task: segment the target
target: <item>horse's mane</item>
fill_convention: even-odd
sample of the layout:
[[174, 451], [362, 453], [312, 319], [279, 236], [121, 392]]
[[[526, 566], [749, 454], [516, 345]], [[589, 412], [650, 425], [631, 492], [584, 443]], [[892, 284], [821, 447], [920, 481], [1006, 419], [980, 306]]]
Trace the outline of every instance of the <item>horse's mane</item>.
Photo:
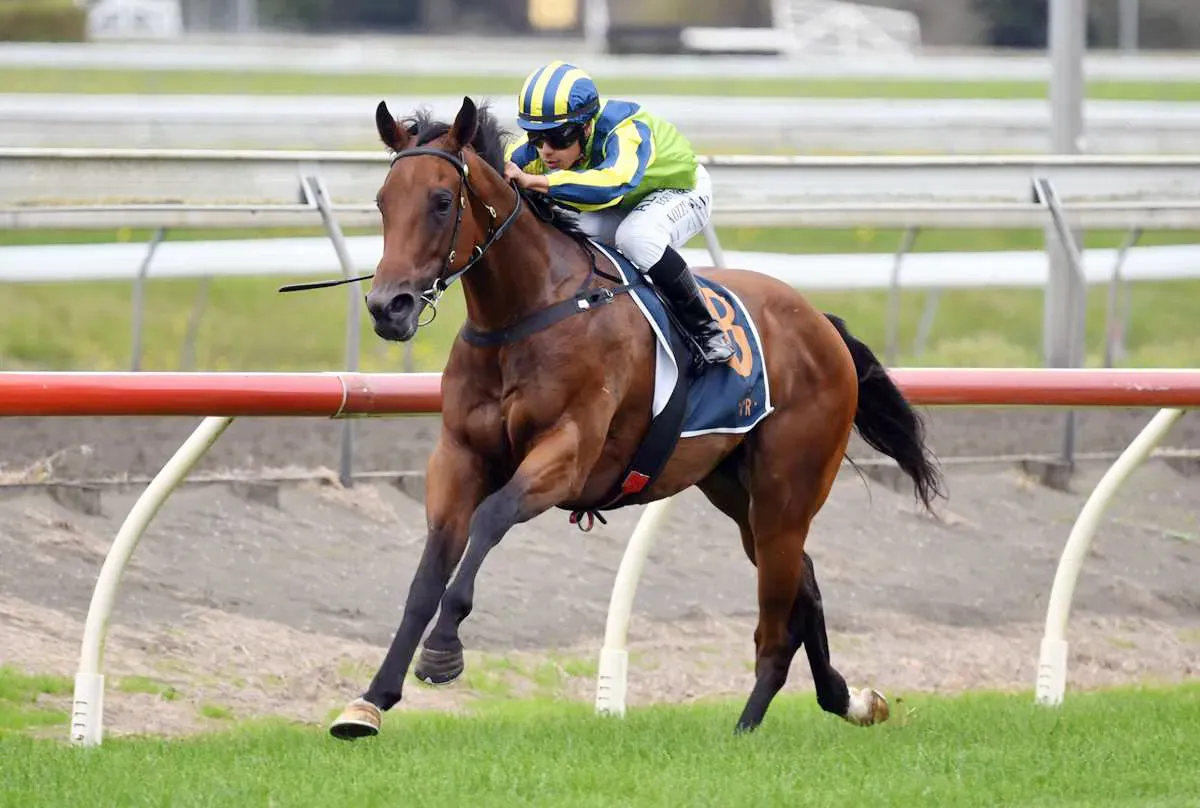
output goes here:
[[[485, 101], [477, 106], [477, 130], [471, 146], [487, 164], [503, 176], [505, 166], [505, 141], [513, 135], [501, 126]], [[548, 222], [561, 232], [577, 240], [585, 240], [589, 237], [580, 229], [576, 217], [544, 194], [528, 192], [521, 189], [522, 196], [540, 219]], [[431, 111], [427, 108], [419, 108], [401, 122], [416, 139], [416, 145], [422, 146], [446, 134], [451, 129], [451, 124], [434, 119]]]

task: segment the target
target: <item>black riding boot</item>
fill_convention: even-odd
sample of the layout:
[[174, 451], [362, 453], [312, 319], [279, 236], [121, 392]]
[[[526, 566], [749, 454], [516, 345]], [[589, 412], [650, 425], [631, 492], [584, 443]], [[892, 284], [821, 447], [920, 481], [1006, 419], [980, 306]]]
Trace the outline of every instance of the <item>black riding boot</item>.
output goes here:
[[733, 357], [735, 352], [730, 340], [712, 316], [705, 302], [699, 286], [683, 258], [669, 245], [662, 257], [647, 273], [656, 286], [661, 290], [677, 316], [699, 347], [705, 361], [711, 363], [722, 363]]

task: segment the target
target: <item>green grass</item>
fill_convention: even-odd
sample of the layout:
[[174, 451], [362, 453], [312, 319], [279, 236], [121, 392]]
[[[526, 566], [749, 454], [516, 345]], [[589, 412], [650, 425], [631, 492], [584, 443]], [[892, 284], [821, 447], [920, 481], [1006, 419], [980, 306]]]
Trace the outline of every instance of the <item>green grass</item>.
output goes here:
[[117, 679], [113, 684], [114, 689], [120, 692], [131, 694], [146, 694], [159, 696], [165, 701], [175, 701], [181, 696], [174, 686], [166, 684], [144, 676], [127, 676]]
[[[0, 92], [65, 93], [348, 95], [436, 95], [459, 94], [509, 96], [518, 91], [521, 79], [502, 75], [446, 76], [404, 76], [401, 67], [395, 72], [368, 74], [281, 73], [228, 71], [222, 72], [154, 70], [33, 69], [13, 68], [0, 70]], [[965, 81], [950, 76], [937, 80], [812, 79], [785, 77], [764, 79], [619, 77], [603, 78], [604, 93], [613, 97], [659, 95], [706, 95], [849, 98], [943, 98], [1038, 99], [1047, 97], [1048, 84], [1040, 81]], [[1096, 80], [1087, 83], [1087, 98], [1109, 100], [1200, 101], [1200, 82], [1177, 81], [1155, 82]]]
[[231, 709], [220, 705], [209, 704], [205, 704], [200, 706], [198, 711], [201, 716], [212, 720], [225, 721], [229, 721], [233, 719], [234, 715]]
[[[19, 732], [38, 727], [60, 725], [65, 727], [69, 719], [68, 712], [59, 708], [49, 706], [42, 700], [42, 696], [60, 696], [72, 694], [73, 682], [65, 677], [45, 675], [27, 675], [8, 665], [0, 665], [0, 750], [4, 744], [3, 739], [7, 733]], [[3, 771], [3, 754], [0, 752], [0, 772]], [[0, 775], [0, 783], [5, 780]]]
[[80, 750], [57, 741], [0, 736], [0, 805], [250, 805], [573, 806], [839, 806], [1073, 806], [1099, 808], [1195, 805], [1200, 789], [1200, 732], [1200, 686], [1130, 690], [1071, 694], [1057, 711], [1034, 707], [1030, 694], [975, 694], [953, 698], [918, 695], [894, 705], [893, 719], [880, 727], [861, 729], [819, 712], [809, 695], [780, 696], [759, 733], [735, 738], [731, 731], [741, 700], [676, 707], [636, 708], [623, 720], [594, 717], [588, 704], [542, 701], [495, 702], [469, 715], [389, 713], [381, 737], [352, 744], [331, 740], [323, 728], [270, 721], [236, 725], [218, 733], [182, 739], [110, 738], [98, 749]]
[[[724, 249], [800, 253], [890, 252], [898, 248], [904, 231], [863, 227], [852, 229], [828, 229], [725, 227], [717, 230]], [[1043, 231], [1035, 229], [1005, 229], [987, 230], [952, 229], [936, 231], [930, 230], [919, 233], [912, 252], [1015, 250], [1043, 250]], [[0, 231], [0, 246], [83, 243], [148, 242], [152, 234], [151, 230], [123, 228], [119, 230], [20, 230]], [[316, 228], [235, 229], [196, 229], [167, 231], [166, 241], [186, 241], [217, 239], [243, 239], [304, 236], [324, 237], [324, 230]], [[1200, 243], [1200, 230], [1145, 231], [1138, 242], [1139, 246]], [[1085, 246], [1091, 248], [1110, 248], [1119, 246], [1127, 235], [1121, 231], [1090, 231], [1085, 234]], [[346, 236], [376, 234], [379, 228], [347, 228]], [[703, 238], [697, 237], [688, 246], [703, 248]]]
[[[212, 281], [197, 339], [195, 364], [189, 369], [182, 364], [188, 324], [202, 284], [201, 280], [152, 280], [147, 284], [144, 370], [331, 370], [343, 367], [346, 294], [338, 289], [283, 295], [274, 292], [285, 278], [226, 278]], [[79, 284], [11, 284], [0, 299], [0, 369], [118, 370], [130, 367], [132, 285], [121, 281]], [[927, 294], [907, 291], [901, 294], [900, 365], [1040, 366], [1043, 294], [1040, 290], [948, 290], [943, 293], [926, 352], [918, 358], [910, 352]], [[1200, 282], [1132, 283], [1126, 366], [1188, 367], [1200, 365], [1200, 330], [1196, 327]], [[726, 249], [775, 250], [813, 253], [894, 250], [902, 235], [895, 231], [852, 231], [725, 229], [719, 235]], [[854, 331], [882, 354], [886, 330], [886, 292], [879, 291], [808, 294], [817, 306], [845, 316]], [[464, 317], [460, 289], [456, 285], [444, 297], [438, 318], [412, 343], [415, 370], [442, 370], [450, 343]], [[1040, 231], [940, 231], [920, 234], [915, 250], [1041, 249]], [[378, 340], [363, 317], [361, 367], [369, 371], [402, 370], [405, 348]], [[1107, 288], [1090, 289], [1088, 316], [1088, 364], [1100, 364]], [[1146, 233], [1141, 244], [1200, 243], [1200, 233]], [[39, 235], [52, 241], [114, 240], [113, 233], [65, 232]], [[1124, 238], [1122, 233], [1087, 233], [1088, 246], [1114, 247]], [[172, 233], [171, 238], [252, 236], [246, 231]], [[20, 232], [0, 234], [0, 242], [27, 243], [37, 240]], [[148, 232], [124, 233], [126, 239], [144, 240]]]

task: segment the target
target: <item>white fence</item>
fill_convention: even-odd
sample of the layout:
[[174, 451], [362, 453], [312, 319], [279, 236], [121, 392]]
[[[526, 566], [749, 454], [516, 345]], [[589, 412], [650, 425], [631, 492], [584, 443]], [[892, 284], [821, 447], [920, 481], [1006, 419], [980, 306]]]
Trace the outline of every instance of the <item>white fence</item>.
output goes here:
[[[1131, 244], [1143, 229], [1200, 229], [1200, 157], [1100, 156], [789, 157], [704, 157], [714, 184], [714, 223], [763, 227], [899, 227], [908, 231], [893, 263], [888, 311], [888, 363], [894, 362], [902, 260], [920, 228], [1047, 228], [1049, 245], [1062, 244], [1061, 261], [1052, 261], [1046, 289], [1045, 350], [1049, 365], [1072, 366], [1083, 362], [1085, 269], [1073, 229], [1131, 229]], [[372, 201], [387, 168], [384, 150], [352, 152], [0, 149], [0, 228], [252, 227], [324, 224], [346, 277], [356, 272], [342, 233], [342, 226], [378, 226], [378, 213]], [[356, 288], [348, 288], [347, 369], [357, 368], [360, 303]], [[155, 240], [140, 268], [135, 295], [134, 369], [140, 350], [141, 283], [149, 271]], [[715, 265], [727, 265], [713, 227], [704, 234]], [[1073, 421], [1068, 418], [1063, 459], [1073, 456]], [[344, 455], [342, 476], [348, 478], [349, 454]], [[921, 331], [925, 331], [933, 309], [927, 307]], [[1116, 301], [1110, 294], [1110, 323]]]
[[[417, 96], [400, 92], [368, 96], [88, 95], [0, 94], [0, 147], [358, 149], [377, 144], [372, 110], [382, 97], [398, 115], [423, 105], [450, 121], [461, 104], [462, 95]], [[642, 95], [640, 104], [671, 121], [696, 143], [747, 150], [976, 153], [1044, 152], [1051, 133], [1051, 107], [1041, 99], [860, 99], [773, 97], [725, 97]], [[1084, 135], [1089, 153], [1192, 154], [1200, 151], [1200, 103], [1087, 100], [1085, 107]], [[488, 96], [502, 125], [515, 130], [515, 98], [506, 92]]]
[[[713, 177], [716, 225], [817, 227], [1036, 228], [1050, 224], [1048, 208], [1033, 195], [1032, 181], [1039, 177], [1051, 182], [1073, 229], [1200, 229], [1200, 156], [1037, 156], [819, 157], [714, 156], [702, 158]], [[341, 226], [377, 226], [378, 215], [372, 201], [386, 170], [388, 158], [382, 147], [377, 151], [251, 151], [74, 149], [0, 148], [0, 228], [237, 227], [304, 226], [320, 222], [318, 208], [301, 190], [303, 176], [319, 177]]]
[[[1078, 312], [1087, 273], [1070, 230], [1123, 229], [1132, 231], [1131, 245], [1143, 229], [1200, 229], [1200, 157], [1108, 156], [764, 157], [728, 156], [702, 158], [714, 178], [714, 224], [765, 227], [894, 227], [908, 230], [893, 263], [889, 312], [889, 361], [893, 355], [902, 260], [920, 228], [1045, 228], [1071, 247], [1052, 268], [1047, 286], [1046, 353], [1058, 363], [1082, 342], [1083, 324]], [[0, 228], [153, 228], [302, 226], [323, 223], [346, 274], [355, 272], [340, 230], [344, 226], [377, 226], [378, 214], [372, 201], [389, 159], [383, 150], [354, 152], [41, 149], [0, 149]], [[714, 230], [705, 233], [714, 264], [726, 265]], [[1118, 279], [1123, 250], [1114, 265], [1113, 277]], [[149, 255], [138, 275], [144, 278], [150, 268]]]
[[[853, 227], [868, 225], [915, 229], [1047, 227], [1064, 240], [1066, 258], [1054, 272], [1068, 272], [1072, 294], [1048, 303], [1048, 328], [1059, 318], [1070, 325], [1062, 331], [1068, 347], [1081, 338], [1083, 323], [1073, 314], [1086, 272], [1070, 230], [1100, 228], [1153, 229], [1200, 228], [1200, 158], [1132, 157], [1037, 157], [807, 158], [705, 158], [714, 178], [716, 223], [798, 227]], [[377, 224], [377, 213], [369, 202], [382, 179], [388, 161], [384, 153], [112, 151], [11, 149], [0, 151], [0, 228], [84, 227], [88, 228], [304, 225], [323, 222], [345, 273], [354, 271], [341, 226]], [[624, 626], [637, 575], [655, 521], [665, 513], [665, 503], [648, 513], [645, 534], [631, 549], [615, 591], [597, 695], [597, 709], [622, 711], [624, 686]], [[1113, 490], [1178, 415], [1169, 412], [1158, 418], [1106, 482], [1073, 535], [1063, 569], [1077, 571], [1097, 513]], [[1047, 640], [1039, 667], [1038, 699], [1052, 704], [1061, 697], [1066, 645], [1048, 622]], [[358, 334], [357, 290], [349, 289], [349, 333]], [[1073, 577], [1057, 588], [1052, 601], [1065, 613]], [[355, 370], [357, 345], [348, 338], [348, 370]], [[709, 245], [718, 264], [723, 263], [720, 246], [711, 230]], [[347, 438], [344, 443], [342, 478], [348, 479]], [[897, 257], [892, 279], [901, 272]]]
[[[285, 278], [338, 274], [338, 257], [329, 240], [322, 237], [290, 237], [199, 241], [161, 241], [154, 251], [152, 264], [140, 272], [149, 250], [146, 243], [56, 244], [0, 247], [0, 283], [134, 281], [139, 278], [164, 279], [267, 276]], [[895, 272], [896, 257], [889, 253], [812, 254], [724, 250], [724, 261], [730, 266], [762, 272], [805, 291], [885, 290], [894, 284], [909, 291], [966, 288], [1043, 288], [1048, 280], [1048, 260], [1042, 251], [914, 252], [904, 256], [900, 273]], [[1124, 282], [1200, 279], [1200, 248], [1199, 244], [1136, 248], [1125, 253], [1119, 249], [1093, 249], [1082, 252], [1085, 281], [1090, 285], [1109, 284], [1117, 267]], [[370, 272], [383, 254], [381, 235], [345, 237], [346, 250], [357, 273]], [[686, 247], [680, 252], [692, 267], [712, 262], [707, 250]]]
[[[105, 637], [123, 574], [155, 514], [237, 415], [260, 415], [348, 417], [440, 411], [440, 376], [436, 374], [222, 374], [0, 373], [0, 411], [9, 416], [116, 415], [215, 412], [204, 419], [139, 496], [107, 551], [88, 610], [75, 685], [70, 732], [72, 742], [93, 747], [103, 740], [104, 670]], [[926, 405], [940, 404], [1017, 406], [1036, 401], [1045, 406], [1164, 406], [1098, 483], [1075, 522], [1059, 562], [1050, 595], [1036, 678], [1036, 703], [1054, 707], [1064, 699], [1069, 657], [1066, 630], [1074, 588], [1101, 517], [1127, 477], [1145, 460], [1186, 408], [1200, 407], [1200, 374], [1193, 370], [1082, 371], [1083, 370], [975, 369], [903, 369], [888, 371], [911, 402]], [[673, 500], [665, 498], [646, 506], [624, 553], [613, 586], [597, 674], [595, 708], [598, 713], [625, 714], [628, 670], [627, 631], [642, 567]]]

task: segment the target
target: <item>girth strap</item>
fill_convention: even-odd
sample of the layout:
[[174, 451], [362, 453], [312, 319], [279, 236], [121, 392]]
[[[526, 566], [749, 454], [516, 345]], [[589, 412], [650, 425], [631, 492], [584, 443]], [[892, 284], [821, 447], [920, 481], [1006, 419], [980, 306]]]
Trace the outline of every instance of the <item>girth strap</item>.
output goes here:
[[467, 343], [480, 347], [496, 347], [521, 340], [566, 318], [611, 303], [617, 295], [629, 292], [635, 284], [622, 284], [614, 287], [603, 287], [577, 292], [573, 297], [534, 312], [506, 328], [493, 331], [481, 331], [474, 328], [467, 322], [459, 333]]
[[571, 511], [570, 522], [586, 532], [591, 530], [595, 520], [606, 523], [601, 511], [623, 507], [626, 499], [639, 493], [657, 478], [677, 445], [686, 410], [689, 381], [685, 363], [689, 356], [689, 349], [676, 329], [670, 329], [668, 335], [679, 371], [673, 391], [662, 411], [653, 418], [643, 439], [629, 464], [602, 499], [601, 504], [591, 508]]

